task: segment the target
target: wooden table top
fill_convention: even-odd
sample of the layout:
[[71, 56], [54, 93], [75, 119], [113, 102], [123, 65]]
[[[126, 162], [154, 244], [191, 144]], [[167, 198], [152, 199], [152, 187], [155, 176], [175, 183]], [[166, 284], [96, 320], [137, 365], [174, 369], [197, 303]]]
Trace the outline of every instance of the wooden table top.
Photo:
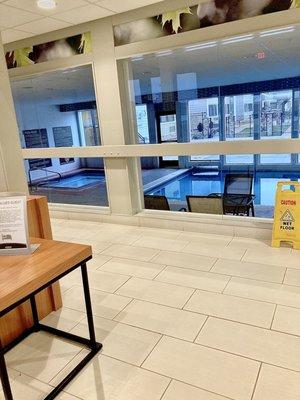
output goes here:
[[39, 242], [40, 246], [32, 255], [12, 256], [0, 256], [0, 312], [13, 304], [32, 293], [70, 269], [79, 263], [92, 256], [92, 251], [91, 246], [85, 245], [61, 242], [49, 240], [37, 239], [32, 238], [31, 242], [37, 244]]

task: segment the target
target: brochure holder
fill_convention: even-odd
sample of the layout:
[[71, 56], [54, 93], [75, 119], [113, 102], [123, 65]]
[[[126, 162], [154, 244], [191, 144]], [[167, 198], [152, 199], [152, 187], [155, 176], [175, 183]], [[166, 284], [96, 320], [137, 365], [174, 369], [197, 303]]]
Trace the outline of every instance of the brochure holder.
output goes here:
[[25, 195], [19, 195], [9, 196], [1, 193], [0, 198], [0, 255], [24, 255], [33, 253], [37, 249], [38, 245], [30, 245], [28, 229], [27, 208], [27, 200]]

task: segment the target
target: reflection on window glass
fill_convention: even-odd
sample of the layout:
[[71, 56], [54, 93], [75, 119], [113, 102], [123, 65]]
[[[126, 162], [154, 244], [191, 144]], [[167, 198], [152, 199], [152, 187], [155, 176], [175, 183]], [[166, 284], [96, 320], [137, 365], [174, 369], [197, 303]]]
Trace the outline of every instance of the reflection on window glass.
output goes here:
[[79, 111], [78, 114], [79, 123], [80, 131], [80, 140], [82, 146], [95, 146], [100, 145], [100, 135], [98, 118], [96, 110], [87, 110], [83, 111]]
[[291, 138], [292, 116], [292, 99], [293, 95], [291, 89], [286, 91], [281, 91], [273, 92], [261, 93], [261, 138], [265, 139], [282, 138]]
[[[189, 141], [193, 142], [210, 141], [219, 141], [219, 126], [218, 103], [218, 98], [209, 98], [205, 99], [192, 100], [188, 102], [189, 133]], [[211, 155], [209, 156], [192, 156], [190, 161], [204, 161], [219, 160], [219, 155]]]
[[228, 164], [252, 164], [254, 160], [254, 156], [252, 155], [247, 154], [244, 154], [240, 155], [235, 155], [225, 156], [225, 163]]
[[176, 115], [174, 114], [170, 114], [168, 115], [160, 115], [160, 128], [161, 142], [172, 142], [177, 141], [177, 126]]
[[108, 206], [108, 198], [107, 193], [103, 159], [99, 158], [54, 158], [50, 159], [26, 160], [24, 162], [28, 181], [29, 191], [31, 195], [42, 195], [47, 197], [50, 203], [71, 204], [99, 206]]
[[12, 80], [11, 84], [21, 141], [23, 148], [67, 147], [90, 146], [100, 145], [100, 132], [97, 112], [92, 69], [91, 66], [80, 67], [41, 74], [30, 78]]
[[139, 143], [146, 144], [150, 142], [149, 131], [148, 118], [147, 105], [143, 104], [141, 105], [137, 105], [136, 108], [137, 127], [138, 133], [138, 137]]
[[237, 96], [227, 96], [224, 98], [225, 106], [225, 132], [226, 140], [241, 140], [245, 139], [248, 140], [254, 137], [254, 129], [253, 112], [254, 108], [253, 103], [253, 95], [239, 95]]

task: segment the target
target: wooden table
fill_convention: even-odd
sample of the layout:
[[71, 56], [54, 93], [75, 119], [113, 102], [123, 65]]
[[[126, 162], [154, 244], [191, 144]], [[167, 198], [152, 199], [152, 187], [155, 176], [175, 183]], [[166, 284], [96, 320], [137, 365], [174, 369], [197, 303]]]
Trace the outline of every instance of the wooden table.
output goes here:
[[[33, 322], [30, 302], [28, 301], [10, 312], [0, 319], [0, 341], [4, 347], [21, 335], [25, 331], [33, 325]], [[46, 197], [38, 196], [28, 196], [27, 201], [28, 224], [30, 237], [45, 239], [52, 239], [52, 234], [48, 206]], [[39, 318], [42, 319], [52, 312], [57, 310], [62, 307], [62, 302], [59, 284], [58, 282], [39, 293], [36, 297]]]
[[[92, 258], [92, 250], [90, 246], [39, 239], [31, 239], [32, 243], [40, 243], [39, 249], [31, 255], [21, 256], [0, 256], [0, 318], [25, 302], [29, 300], [31, 307], [32, 315], [34, 323], [32, 327], [28, 328], [22, 335], [6, 346], [0, 346], [0, 376], [5, 398], [7, 400], [13, 400], [13, 397], [9, 381], [4, 355], [24, 339], [34, 332], [44, 331], [66, 339], [71, 340], [86, 346], [90, 349], [89, 353], [44, 400], [53, 400], [66, 386], [102, 348], [101, 344], [96, 342], [91, 303], [87, 271], [86, 262]], [[77, 268], [81, 268], [82, 277], [90, 338], [86, 339], [42, 324], [39, 321], [38, 313], [35, 296], [48, 287], [52, 285], [60, 279]]]

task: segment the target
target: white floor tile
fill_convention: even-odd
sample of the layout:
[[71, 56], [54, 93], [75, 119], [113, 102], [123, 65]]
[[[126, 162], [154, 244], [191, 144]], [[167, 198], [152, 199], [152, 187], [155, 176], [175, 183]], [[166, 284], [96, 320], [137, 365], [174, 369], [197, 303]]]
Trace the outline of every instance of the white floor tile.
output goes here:
[[[26, 375], [20, 373], [14, 370], [8, 370], [9, 374], [11, 387], [14, 398], [18, 400], [41, 400], [45, 398], [53, 389], [53, 387]], [[75, 397], [67, 393], [61, 393], [57, 398], [57, 400], [78, 400], [78, 397]], [[4, 394], [0, 388], [0, 400], [4, 400]]]
[[251, 396], [259, 369], [259, 363], [240, 357], [212, 349], [168, 337], [164, 337], [155, 348], [143, 365], [147, 369], [173, 378], [209, 391], [237, 400], [249, 400]]
[[94, 289], [108, 292], [113, 293], [125, 283], [129, 278], [126, 276], [117, 274], [113, 274], [108, 272], [102, 271], [101, 269], [96, 271], [91, 271], [88, 273], [89, 281], [90, 288]]
[[134, 246], [137, 246], [147, 248], [163, 250], [170, 251], [181, 251], [188, 243], [187, 241], [177, 240], [158, 237], [143, 237], [134, 243]]
[[80, 322], [85, 319], [85, 314], [81, 312], [64, 307], [63, 308], [50, 314], [41, 321], [44, 324], [60, 330], [67, 331], [67, 332], [71, 330], [73, 328]]
[[233, 248], [237, 248], [239, 247], [245, 249], [269, 249], [271, 246], [271, 241], [260, 239], [255, 239], [239, 237], [234, 237], [232, 241], [230, 242], [228, 246]]
[[[89, 282], [90, 288], [107, 292], [113, 293], [126, 282], [130, 278], [123, 275], [115, 274], [103, 271], [101, 270], [91, 270], [88, 272]], [[71, 288], [76, 285], [77, 286], [82, 286], [82, 279], [81, 272], [79, 269], [71, 273], [66, 276], [60, 281], [63, 292]]]
[[240, 278], [232, 278], [225, 290], [223, 293], [246, 298], [263, 301], [289, 306], [296, 307], [300, 307], [300, 288], [295, 286], [291, 286], [246, 279]]
[[23, 341], [16, 347], [6, 354], [6, 358], [8, 367], [47, 383], [57, 374], [81, 351], [81, 347], [78, 345], [58, 339], [50, 335], [43, 333], [32, 334], [32, 335]]
[[258, 263], [272, 265], [287, 266], [287, 261], [290, 255], [292, 249], [286, 248], [269, 248], [257, 250], [257, 248], [252, 248], [247, 250], [243, 258], [243, 261], [248, 262]]
[[141, 261], [150, 261], [157, 253], [158, 255], [158, 250], [132, 246], [118, 245], [112, 245], [101, 254], [107, 255], [113, 257], [124, 258], [136, 260]]
[[273, 266], [262, 264], [246, 262], [230, 260], [219, 259], [213, 267], [211, 271], [214, 272], [238, 277], [247, 278], [277, 283], [282, 283], [286, 269], [285, 267], [277, 266]]
[[287, 269], [286, 275], [284, 280], [284, 284], [291, 285], [300, 286], [300, 270], [292, 269]]
[[300, 269], [300, 251], [298, 250], [294, 250], [292, 249], [290, 254], [287, 258], [286, 266], [289, 267], [297, 269]]
[[196, 242], [200, 244], [205, 244], [224, 247], [225, 246], [226, 246], [232, 241], [233, 237], [231, 236], [207, 234], [202, 233], [188, 232], [183, 232], [179, 235], [178, 240], [181, 240], [191, 242]]
[[164, 283], [136, 278], [132, 278], [122, 286], [117, 292], [117, 293], [121, 295], [126, 296], [159, 304], [178, 308], [182, 308], [193, 292], [193, 289], [188, 288], [184, 287], [171, 285]]
[[167, 229], [159, 229], [153, 228], [139, 227], [133, 232], [140, 236], [145, 237], [152, 237], [157, 238], [157, 237], [169, 239], [177, 239], [181, 233], [181, 231], [179, 230], [171, 229], [173, 230]]
[[263, 365], [261, 370], [256, 389], [254, 395], [253, 400], [295, 400], [299, 399], [300, 391], [300, 373], [295, 372], [275, 367], [268, 365]]
[[[70, 384], [66, 389], [67, 392], [85, 400], [160, 400], [170, 381], [170, 379], [114, 359], [103, 355], [96, 357]], [[64, 376], [63, 372], [60, 376]]]
[[174, 284], [198, 289], [202, 289], [210, 291], [218, 292], [222, 292], [225, 287], [229, 281], [230, 277], [222, 275], [212, 273], [180, 268], [174, 267], [168, 267], [154, 279], [162, 282]]
[[152, 259], [152, 262], [158, 263], [171, 266], [175, 266], [179, 267], [205, 271], [209, 271], [217, 259], [212, 257], [202, 256], [192, 254], [184, 253], [172, 252], [162, 251]]
[[245, 253], [245, 249], [235, 248], [226, 247], [204, 244], [199, 243], [191, 242], [182, 250], [185, 253], [189, 253], [207, 256], [219, 258], [223, 258], [233, 260], [241, 260]]
[[235, 321], [267, 328], [270, 328], [275, 309], [275, 305], [268, 303], [261, 302], [227, 295], [197, 290], [188, 302], [184, 309], [199, 313]]
[[224, 320], [213, 318], [209, 318], [196, 340], [197, 343], [249, 358], [268, 363], [281, 367], [300, 371], [300, 338], [298, 337], [261, 328]]
[[152, 279], [156, 277], [165, 267], [165, 265], [158, 264], [151, 262], [146, 262], [124, 259], [114, 258], [101, 267], [101, 271], [105, 271], [113, 273], [124, 274], [124, 275], [138, 277], [148, 279]]
[[[95, 317], [94, 320], [97, 340], [103, 344], [102, 354], [139, 366], [150, 353], [161, 337], [162, 335], [116, 322], [97, 317]], [[81, 336], [88, 337], [88, 327], [86, 322], [77, 325], [71, 332], [72, 333]]]
[[99, 254], [97, 255], [95, 254], [91, 260], [87, 263], [87, 266], [89, 270], [96, 270], [98, 269], [107, 262], [111, 259], [111, 257]]
[[300, 336], [300, 309], [289, 307], [281, 306], [277, 306], [277, 307], [272, 327], [274, 330]]
[[163, 400], [227, 400], [229, 399], [224, 397], [201, 389], [176, 381], [172, 380], [170, 385], [162, 399]]
[[[94, 315], [110, 319], [112, 319], [132, 300], [129, 298], [107, 293], [96, 290], [91, 290], [92, 307]], [[73, 287], [63, 294], [63, 302], [64, 306], [82, 312], [86, 311], [84, 299], [83, 291], [81, 287]]]
[[127, 306], [115, 319], [115, 320], [142, 328], [189, 341], [193, 342], [206, 320], [206, 316], [176, 309], [151, 303], [135, 300]]

